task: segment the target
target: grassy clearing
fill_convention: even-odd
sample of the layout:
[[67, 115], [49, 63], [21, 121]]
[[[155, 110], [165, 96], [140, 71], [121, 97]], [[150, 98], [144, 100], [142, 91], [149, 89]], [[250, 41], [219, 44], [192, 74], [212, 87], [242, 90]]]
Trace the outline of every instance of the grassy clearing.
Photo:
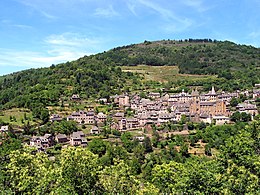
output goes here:
[[179, 68], [176, 66], [154, 66], [141, 65], [137, 66], [123, 66], [121, 67], [124, 72], [131, 72], [138, 73], [144, 76], [144, 78], [147, 82], [149, 80], [154, 81], [165, 82], [181, 80], [192, 80], [194, 81], [199, 80], [212, 78], [216, 78], [215, 76], [207, 75], [199, 75], [183, 74], [179, 74]]
[[[28, 121], [29, 121], [31, 125], [38, 123], [35, 121], [33, 121], [32, 112], [30, 112], [30, 110], [22, 108], [12, 108], [14, 109], [6, 110], [2, 111], [0, 116], [0, 120], [1, 120], [6, 123], [8, 123], [12, 125], [18, 126], [22, 126], [23, 124]], [[24, 122], [22, 124], [22, 119]], [[26, 121], [25, 119], [26, 116]]]

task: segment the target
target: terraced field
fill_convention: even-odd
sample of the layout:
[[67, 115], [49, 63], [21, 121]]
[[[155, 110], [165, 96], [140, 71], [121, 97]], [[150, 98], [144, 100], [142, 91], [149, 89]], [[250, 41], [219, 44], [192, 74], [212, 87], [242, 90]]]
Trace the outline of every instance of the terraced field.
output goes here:
[[206, 75], [197, 75], [183, 74], [179, 74], [179, 68], [176, 66], [151, 66], [143, 65], [139, 65], [137, 66], [123, 66], [121, 67], [124, 72], [130, 72], [139, 73], [143, 76], [145, 80], [150, 80], [154, 81], [165, 82], [183, 80], [193, 80], [193, 81], [205, 79], [216, 79], [216, 76]]

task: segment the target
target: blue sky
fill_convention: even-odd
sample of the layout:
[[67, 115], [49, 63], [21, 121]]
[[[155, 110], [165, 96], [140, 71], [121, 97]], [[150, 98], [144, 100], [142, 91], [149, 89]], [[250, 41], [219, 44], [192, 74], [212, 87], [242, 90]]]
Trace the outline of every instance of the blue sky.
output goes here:
[[119, 46], [142, 42], [146, 40], [176, 39], [195, 38], [208, 38], [220, 40], [229, 40], [241, 44], [249, 44], [260, 48], [260, 0], [0, 0], [0, 75], [1, 75], [24, 69], [49, 66], [52, 64], [74, 60], [85, 55], [98, 53]]

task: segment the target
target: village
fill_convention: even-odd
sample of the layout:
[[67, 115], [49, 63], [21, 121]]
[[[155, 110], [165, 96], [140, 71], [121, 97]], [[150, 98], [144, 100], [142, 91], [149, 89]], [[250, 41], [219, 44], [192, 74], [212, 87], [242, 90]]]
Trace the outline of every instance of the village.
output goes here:
[[[183, 91], [177, 94], [173, 94], [154, 92], [149, 92], [144, 98], [137, 94], [125, 94], [112, 96], [108, 99], [104, 98], [97, 100], [105, 105], [115, 104], [117, 108], [107, 113], [100, 112], [96, 113], [93, 107], [88, 108], [88, 110], [81, 110], [74, 112], [67, 116], [62, 116], [55, 113], [50, 115], [50, 123], [59, 122], [63, 120], [70, 121], [75, 121], [79, 126], [86, 125], [91, 127], [88, 135], [98, 135], [103, 131], [104, 125], [109, 126], [109, 128], [121, 132], [136, 131], [139, 133], [134, 138], [142, 142], [145, 136], [149, 136], [149, 134], [145, 134], [146, 130], [151, 128], [152, 125], [159, 127], [164, 124], [171, 123], [176, 124], [185, 118], [191, 122], [197, 123], [201, 122], [207, 124], [221, 125], [231, 123], [231, 115], [236, 112], [248, 114], [253, 121], [255, 115], [259, 114], [255, 102], [260, 96], [260, 90], [256, 88], [252, 91], [238, 91], [230, 93], [220, 92], [216, 92], [213, 85], [211, 90], [207, 93], [199, 93], [195, 88], [190, 93]], [[57, 144], [76, 146], [87, 146], [87, 140], [86, 138], [87, 134], [82, 131], [77, 131], [69, 135], [61, 134], [51, 135], [53, 134], [46, 134], [42, 136], [32, 136], [28, 145], [43, 150]], [[237, 104], [235, 110], [231, 110], [230, 103], [232, 99], [238, 98], [242, 95], [247, 98], [245, 101]], [[174, 135], [188, 136], [189, 132], [187, 126], [183, 125], [179, 131], [174, 132]], [[71, 101], [80, 102], [82, 98], [77, 94], [73, 94], [70, 98]], [[1, 126], [1, 132], [8, 132], [8, 126]]]

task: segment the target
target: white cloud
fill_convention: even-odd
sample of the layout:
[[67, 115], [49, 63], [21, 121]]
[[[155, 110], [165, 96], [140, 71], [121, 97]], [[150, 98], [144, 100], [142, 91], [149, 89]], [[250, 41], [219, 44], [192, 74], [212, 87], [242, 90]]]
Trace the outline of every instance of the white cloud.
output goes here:
[[[26, 6], [39, 13], [44, 17], [48, 19], [54, 20], [52, 19], [57, 19], [57, 16], [54, 15], [49, 13], [44, 8], [44, 1], [39, 1], [33, 0], [35, 1], [27, 0], [18, 0], [20, 3]], [[50, 2], [49, 3], [50, 5]]]
[[144, 0], [138, 0], [139, 3], [153, 10], [166, 19], [173, 19], [179, 21], [177, 20], [181, 20], [179, 18], [174, 15], [171, 11], [162, 7], [158, 4], [154, 3], [150, 1]]
[[48, 44], [64, 46], [83, 46], [85, 44], [96, 44], [97, 42], [97, 41], [86, 38], [83, 37], [76, 33], [62, 33], [64, 34], [56, 35], [51, 35], [46, 38], [45, 41]]
[[131, 12], [133, 14], [136, 16], [138, 16], [138, 15], [136, 11], [136, 4], [132, 2], [127, 2], [127, 6], [128, 8]]
[[112, 17], [119, 16], [119, 13], [115, 11], [112, 5], [111, 5], [106, 8], [97, 8], [95, 11], [94, 15], [100, 17], [110, 18]]
[[96, 38], [91, 39], [80, 35], [76, 33], [65, 33], [58, 35], [51, 35], [47, 37], [41, 44], [42, 47], [46, 48], [46, 50], [41, 49], [41, 52], [29, 51], [21, 51], [13, 49], [6, 49], [0, 48], [0, 67], [12, 66], [21, 67], [33, 68], [50, 66], [52, 64], [56, 64], [64, 62], [69, 61], [75, 60], [86, 55], [90, 55], [101, 51], [102, 47], [106, 42], [102, 39]]
[[33, 27], [29, 25], [21, 24], [17, 24], [15, 23], [11, 20], [2, 20], [1, 19], [0, 24], [5, 26], [6, 27], [13, 27], [23, 29], [33, 29]]
[[249, 34], [250, 39], [251, 38], [255, 38], [253, 39], [258, 38], [260, 37], [260, 30], [256, 31], [254, 31]]
[[139, 3], [154, 11], [161, 16], [164, 20], [162, 23], [162, 30], [163, 30], [167, 33], [180, 32], [185, 30], [193, 24], [193, 22], [191, 19], [177, 15], [171, 10], [165, 8], [160, 5], [150, 1], [146, 0], [138, 0]]
[[206, 7], [204, 4], [203, 0], [181, 0], [181, 4], [182, 3], [187, 6], [192, 7], [194, 9], [199, 12], [203, 12], [208, 10], [212, 7]]
[[192, 21], [188, 19], [182, 21], [182, 25], [174, 24], [175, 23], [170, 23], [163, 25], [162, 26], [163, 30], [167, 33], [179, 33], [184, 31], [192, 25]]

